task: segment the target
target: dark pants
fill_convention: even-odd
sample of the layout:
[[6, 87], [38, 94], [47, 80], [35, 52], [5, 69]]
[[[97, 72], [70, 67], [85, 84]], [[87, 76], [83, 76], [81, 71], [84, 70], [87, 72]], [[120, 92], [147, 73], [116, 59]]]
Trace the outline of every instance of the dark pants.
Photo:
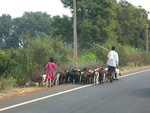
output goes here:
[[116, 67], [108, 66], [108, 72], [113, 73], [114, 72], [115, 74], [116, 70]]
[[108, 66], [108, 72], [114, 74], [114, 76], [117, 80], [116, 68], [117, 67]]

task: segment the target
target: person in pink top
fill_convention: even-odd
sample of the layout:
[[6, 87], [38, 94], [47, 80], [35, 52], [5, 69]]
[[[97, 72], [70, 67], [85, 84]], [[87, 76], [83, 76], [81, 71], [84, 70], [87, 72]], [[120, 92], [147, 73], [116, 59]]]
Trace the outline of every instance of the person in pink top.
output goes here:
[[[57, 66], [55, 65], [54, 60], [53, 58], [50, 58], [50, 62], [48, 62], [45, 68], [46, 70], [46, 80], [48, 79], [48, 86], [51, 86], [52, 81], [55, 75], [55, 70], [57, 70]], [[52, 86], [53, 86], [53, 85], [52, 84]], [[46, 82], [46, 81], [45, 81], [45, 82]]]

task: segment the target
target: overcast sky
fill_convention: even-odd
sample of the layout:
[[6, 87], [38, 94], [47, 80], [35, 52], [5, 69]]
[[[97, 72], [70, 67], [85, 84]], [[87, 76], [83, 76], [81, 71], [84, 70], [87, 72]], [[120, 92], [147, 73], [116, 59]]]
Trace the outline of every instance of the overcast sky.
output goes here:
[[[66, 15], [71, 16], [70, 10], [65, 8], [63, 8], [63, 4], [59, 1], [61, 0], [0, 0], [0, 17], [3, 14], [10, 14], [13, 18], [17, 17], [21, 17], [22, 16], [24, 12], [28, 12], [32, 11], [35, 12], [39, 11], [46, 12], [52, 16], [58, 15], [62, 16], [63, 14]], [[150, 0], [126, 0], [136, 6], [140, 5], [145, 9], [148, 11], [150, 11]], [[150, 13], [149, 16], [150, 18]]]
[[9, 14], [13, 17], [20, 17], [22, 16], [24, 12], [31, 12], [29, 11], [38, 12], [36, 11], [46, 12], [52, 16], [58, 15], [62, 16], [64, 14], [70, 16], [71, 16], [70, 10], [63, 7], [63, 4], [59, 1], [61, 0], [0, 0], [0, 17], [3, 14]]

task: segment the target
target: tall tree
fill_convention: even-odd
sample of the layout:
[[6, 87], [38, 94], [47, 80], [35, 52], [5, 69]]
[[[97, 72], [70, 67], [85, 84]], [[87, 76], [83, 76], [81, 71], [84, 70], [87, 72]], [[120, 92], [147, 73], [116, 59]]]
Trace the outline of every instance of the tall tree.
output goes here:
[[118, 17], [117, 15], [118, 19], [118, 23], [119, 23], [117, 30], [117, 33], [119, 37], [118, 40], [121, 44], [125, 45], [126, 44], [139, 48], [144, 48], [145, 46], [146, 29], [147, 23], [146, 25], [147, 21], [147, 17], [146, 10], [140, 7], [136, 7], [124, 0], [121, 0], [118, 5], [117, 11]]
[[52, 33], [53, 37], [58, 37], [56, 36], [60, 35], [63, 41], [69, 43], [69, 44], [73, 42], [73, 37], [72, 39], [73, 33], [72, 18], [64, 15], [62, 18], [59, 16], [54, 16], [52, 19], [51, 26], [52, 24]]
[[[115, 32], [116, 26], [116, 12], [117, 4], [116, 0], [77, 0], [77, 17], [78, 41], [81, 47], [86, 48], [88, 47], [89, 43], [91, 43], [96, 42], [101, 43], [105, 42], [108, 38], [112, 38], [110, 39], [115, 40], [117, 39], [117, 36]], [[73, 1], [71, 0], [61, 0], [65, 7], [72, 9]]]
[[[7, 45], [8, 49], [10, 47], [14, 47], [16, 48], [20, 46], [24, 46], [24, 42], [26, 42], [26, 39], [31, 40], [40, 32], [41, 32], [45, 33], [49, 35], [51, 32], [51, 25], [50, 21], [51, 19], [50, 15], [46, 14], [48, 13], [38, 12], [25, 12], [23, 16], [18, 18], [13, 19], [13, 25], [9, 27], [11, 27], [11, 28], [9, 32], [10, 36], [8, 42], [7, 40]], [[5, 30], [7, 30], [6, 27]], [[3, 36], [2, 34], [3, 38], [5, 35]]]
[[20, 18], [16, 18], [15, 23], [16, 26], [15, 27], [16, 34], [18, 35], [20, 43], [22, 42], [22, 38], [24, 38], [21, 36], [28, 35], [32, 38], [36, 36], [39, 32], [41, 32], [45, 33], [49, 35], [51, 32], [51, 28], [50, 19], [51, 19], [50, 15], [46, 14], [48, 13], [36, 12], [25, 12], [23, 16]]
[[4, 48], [3, 49], [7, 46], [8, 39], [9, 40], [12, 33], [13, 32], [12, 29], [13, 24], [11, 23], [13, 22], [11, 16], [9, 15], [3, 14], [0, 18], [0, 48]]

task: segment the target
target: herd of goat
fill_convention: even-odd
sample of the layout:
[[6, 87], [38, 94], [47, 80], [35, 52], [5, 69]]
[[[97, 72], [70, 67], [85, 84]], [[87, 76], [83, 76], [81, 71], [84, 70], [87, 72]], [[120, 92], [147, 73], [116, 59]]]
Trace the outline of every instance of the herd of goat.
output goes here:
[[[78, 69], [73, 69], [70, 71], [66, 71], [66, 70], [63, 72], [57, 72], [56, 75], [55, 75], [53, 80], [50, 80], [50, 83], [46, 82], [46, 75], [44, 74], [45, 75], [40, 75], [38, 80], [39, 84], [39, 86], [44, 86], [49, 85], [50, 87], [54, 85], [69, 83], [76, 84], [99, 84], [99, 83], [101, 84], [107, 81], [113, 82], [110, 80], [110, 76], [108, 72], [108, 68], [98, 68], [91, 70], [87, 70], [86, 68], [82, 70]], [[118, 68], [116, 68], [116, 71], [115, 76], [117, 76], [121, 75], [121, 74]]]

